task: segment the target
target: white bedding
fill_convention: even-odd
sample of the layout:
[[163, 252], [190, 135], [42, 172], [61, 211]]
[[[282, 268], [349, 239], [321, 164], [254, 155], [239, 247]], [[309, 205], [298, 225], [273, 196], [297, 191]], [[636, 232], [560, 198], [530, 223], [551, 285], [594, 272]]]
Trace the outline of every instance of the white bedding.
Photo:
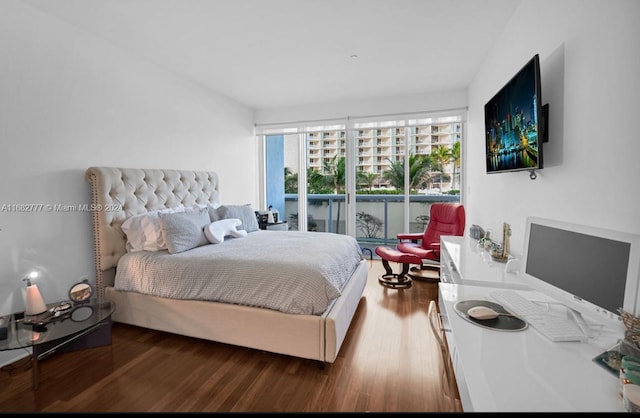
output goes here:
[[286, 231], [259, 231], [249, 233], [246, 237], [226, 239], [223, 243], [202, 246], [177, 254], [170, 254], [166, 251], [126, 253], [118, 262], [115, 280], [115, 289], [176, 299], [211, 300], [272, 309], [287, 313], [321, 315], [341, 291], [363, 257], [360, 247], [353, 237], [331, 233]]

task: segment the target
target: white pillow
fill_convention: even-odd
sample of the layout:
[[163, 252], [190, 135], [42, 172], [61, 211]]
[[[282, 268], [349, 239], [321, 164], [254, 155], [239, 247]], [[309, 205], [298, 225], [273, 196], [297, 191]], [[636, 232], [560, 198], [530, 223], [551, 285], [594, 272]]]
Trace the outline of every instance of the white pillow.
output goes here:
[[247, 236], [247, 231], [243, 230], [238, 230], [237, 227], [242, 224], [241, 220], [236, 218], [230, 218], [212, 222], [204, 228], [204, 233], [208, 241], [213, 244], [218, 244], [223, 242], [226, 236], [231, 236], [235, 238], [241, 238]]
[[123, 231], [127, 236], [126, 251], [131, 252], [140, 251], [144, 250], [149, 251], [158, 251], [168, 249], [158, 217], [158, 213], [170, 213], [191, 212], [197, 209], [206, 208], [211, 212], [212, 208], [216, 208], [220, 205], [214, 204], [199, 204], [187, 207], [181, 205], [170, 208], [156, 210], [133, 216], [124, 221], [121, 227]]
[[158, 214], [161, 213], [176, 213], [185, 212], [187, 209], [183, 206], [178, 206], [180, 207], [171, 208], [150, 212], [141, 218], [140, 222], [144, 235], [144, 240], [142, 248], [147, 251], [158, 251], [167, 249], [167, 245], [160, 225]]
[[144, 246], [145, 238], [144, 230], [141, 224], [142, 218], [149, 216], [147, 213], [133, 216], [128, 218], [122, 223], [121, 228], [125, 234], [127, 239], [126, 246], [126, 250], [129, 252], [142, 251]]
[[127, 252], [143, 251], [141, 250], [157, 251], [160, 249], [167, 249], [161, 234], [160, 226], [158, 222], [158, 212], [169, 213], [180, 211], [184, 211], [184, 206], [180, 205], [178, 207], [156, 210], [129, 217], [123, 223], [121, 227], [122, 231], [126, 234], [127, 238], [126, 248]]

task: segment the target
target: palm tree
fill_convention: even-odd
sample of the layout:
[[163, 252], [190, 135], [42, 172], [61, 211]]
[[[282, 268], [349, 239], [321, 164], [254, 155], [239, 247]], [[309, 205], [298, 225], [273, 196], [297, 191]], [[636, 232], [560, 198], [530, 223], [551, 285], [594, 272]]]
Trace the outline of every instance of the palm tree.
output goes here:
[[451, 154], [451, 150], [443, 146], [438, 146], [431, 154], [436, 164], [440, 169], [440, 188], [442, 192], [443, 172], [442, 167], [446, 164], [450, 162], [452, 158]]
[[378, 177], [377, 173], [371, 172], [366, 172], [359, 171], [357, 172], [358, 182], [360, 183], [365, 184], [367, 185], [369, 190], [371, 190], [374, 184]]
[[[411, 192], [431, 183], [432, 179], [430, 172], [433, 170], [439, 171], [431, 155], [419, 155], [409, 154], [409, 191]], [[400, 190], [404, 190], [404, 160], [390, 161], [392, 166], [383, 173], [383, 178], [389, 181], [392, 186]]]
[[331, 193], [332, 191], [328, 184], [326, 176], [319, 171], [315, 169], [309, 168], [307, 171], [308, 193], [311, 194], [320, 194]]
[[[332, 158], [330, 163], [325, 162], [324, 169], [325, 173], [325, 184], [332, 186], [335, 194], [344, 194], [345, 181], [346, 165], [345, 157], [338, 157], [337, 155]], [[336, 228], [335, 229], [336, 233], [339, 233], [339, 226], [341, 207], [339, 199], [337, 202]]]
[[458, 141], [453, 144], [451, 151], [451, 157], [453, 161], [453, 172], [452, 189], [456, 189], [455, 185], [456, 175], [456, 169], [459, 169], [461, 162], [461, 145], [460, 141]]
[[298, 193], [298, 174], [292, 172], [288, 167], [284, 167], [284, 179], [285, 193]]
[[328, 180], [333, 186], [334, 190], [336, 194], [340, 194], [344, 193], [345, 181], [346, 164], [345, 157], [339, 157], [339, 159], [337, 155], [332, 158], [331, 163], [325, 163], [325, 170], [328, 174]]
[[404, 160], [400, 160], [392, 161], [389, 159], [387, 160], [390, 161], [391, 165], [388, 169], [383, 172], [383, 179], [388, 180], [391, 186], [399, 190], [404, 190]]

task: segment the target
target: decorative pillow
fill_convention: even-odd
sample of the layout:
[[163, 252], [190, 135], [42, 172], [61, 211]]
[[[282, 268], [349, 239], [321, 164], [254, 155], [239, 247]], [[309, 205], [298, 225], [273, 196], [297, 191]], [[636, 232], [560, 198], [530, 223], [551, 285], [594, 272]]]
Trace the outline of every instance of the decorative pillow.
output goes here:
[[211, 223], [222, 219], [219, 214], [218, 209], [222, 206], [218, 204], [210, 204], [209, 206], [208, 204], [208, 209]]
[[210, 223], [208, 210], [206, 207], [187, 212], [158, 213], [159, 220], [167, 247], [170, 254], [180, 253], [209, 243], [204, 233], [204, 227]]
[[255, 213], [251, 206], [247, 204], [248, 205], [225, 205], [218, 207], [217, 212], [218, 216], [222, 219], [236, 218], [241, 220], [242, 225], [237, 228], [249, 232], [257, 231], [259, 228]]
[[212, 222], [212, 223], [204, 227], [204, 233], [209, 242], [213, 244], [218, 244], [223, 242], [225, 237], [230, 236], [236, 238], [241, 238], [247, 236], [247, 231], [243, 230], [238, 230], [237, 227], [241, 224], [241, 220], [236, 218], [230, 218]]
[[[184, 210], [183, 205], [178, 207], [152, 211], [129, 217], [123, 222], [121, 229], [127, 235], [126, 251], [131, 252], [146, 250], [155, 251], [159, 249], [167, 249], [161, 236], [161, 232], [157, 217], [159, 212], [171, 212]], [[153, 233], [157, 231], [157, 234]]]
[[164, 238], [158, 215], [160, 213], [175, 213], [188, 211], [183, 205], [178, 207], [151, 212], [148, 215], [141, 218], [140, 223], [143, 229], [145, 238], [143, 244], [143, 249], [147, 251], [154, 251], [165, 250], [168, 248]]

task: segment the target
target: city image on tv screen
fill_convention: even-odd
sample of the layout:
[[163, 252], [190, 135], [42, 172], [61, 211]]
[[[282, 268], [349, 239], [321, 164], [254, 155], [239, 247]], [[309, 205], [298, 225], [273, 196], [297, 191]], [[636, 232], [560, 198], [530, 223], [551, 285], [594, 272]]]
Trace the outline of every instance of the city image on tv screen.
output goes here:
[[541, 112], [540, 99], [540, 72], [538, 55], [536, 54], [485, 106], [486, 173], [497, 173], [509, 171], [533, 170], [542, 168], [542, 142], [539, 136], [539, 117]]

